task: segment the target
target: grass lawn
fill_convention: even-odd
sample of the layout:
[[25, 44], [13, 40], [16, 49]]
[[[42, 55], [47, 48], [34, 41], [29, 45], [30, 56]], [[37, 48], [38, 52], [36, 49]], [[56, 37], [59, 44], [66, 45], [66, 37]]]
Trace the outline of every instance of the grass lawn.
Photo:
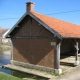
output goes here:
[[15, 77], [4, 73], [0, 72], [0, 80], [23, 80], [19, 78], [17, 78]]
[[[0, 72], [0, 80], [23, 80], [25, 79], [15, 77], [4, 73], [2, 72]], [[25, 80], [31, 79], [38, 80], [47, 80], [49, 79], [37, 76], [33, 76], [29, 74], [28, 76], [27, 74], [27, 78], [29, 78]]]

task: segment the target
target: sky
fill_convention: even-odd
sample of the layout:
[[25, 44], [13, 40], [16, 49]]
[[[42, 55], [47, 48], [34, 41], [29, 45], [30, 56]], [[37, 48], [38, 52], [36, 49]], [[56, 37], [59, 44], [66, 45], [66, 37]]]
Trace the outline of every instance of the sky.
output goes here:
[[[50, 16], [54, 18], [56, 18], [60, 20], [61, 20], [75, 24], [80, 25], [80, 0], [0, 0], [0, 27], [5, 28], [12, 28], [20, 18], [26, 11], [26, 2], [30, 2], [30, 1], [35, 3], [35, 6], [34, 11], [45, 15]], [[73, 12], [68, 12], [70, 11], [75, 11]], [[65, 12], [67, 13], [62, 13]], [[58, 13], [60, 14], [57, 14]]]

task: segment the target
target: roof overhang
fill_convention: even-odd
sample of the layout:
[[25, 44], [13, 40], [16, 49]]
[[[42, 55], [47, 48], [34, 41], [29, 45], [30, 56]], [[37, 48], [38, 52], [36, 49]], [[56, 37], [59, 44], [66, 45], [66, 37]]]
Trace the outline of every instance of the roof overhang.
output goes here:
[[47, 25], [42, 21], [32, 14], [33, 13], [28, 12], [29, 15], [34, 19], [41, 25], [43, 26], [53, 34], [55, 35], [53, 36], [59, 37], [57, 38], [62, 39], [62, 36], [54, 30]]
[[5, 38], [6, 38], [10, 37], [10, 33], [16, 28], [14, 27], [18, 27], [18, 24], [24, 19], [27, 14], [26, 12], [18, 21], [9, 31], [5, 36]]
[[16, 28], [14, 27], [18, 27], [18, 24], [28, 15], [32, 17], [34, 19], [41, 25], [43, 26], [53, 34], [54, 34], [54, 36], [58, 37], [60, 39], [64, 38], [58, 33], [54, 30], [52, 29], [42, 21], [39, 19], [34, 15], [30, 12], [26, 12], [19, 20], [10, 30], [5, 36], [6, 38], [10, 38], [10, 36], [11, 32]]

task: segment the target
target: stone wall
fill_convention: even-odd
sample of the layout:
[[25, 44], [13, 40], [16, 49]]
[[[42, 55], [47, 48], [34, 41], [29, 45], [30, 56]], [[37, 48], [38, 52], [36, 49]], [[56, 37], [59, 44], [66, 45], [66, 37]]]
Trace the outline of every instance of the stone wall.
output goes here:
[[31, 64], [22, 62], [14, 61], [11, 60], [11, 64], [13, 64], [17, 66], [20, 66], [26, 68], [38, 70], [47, 72], [52, 73], [54, 73], [54, 69], [52, 68], [42, 66], [36, 65]]

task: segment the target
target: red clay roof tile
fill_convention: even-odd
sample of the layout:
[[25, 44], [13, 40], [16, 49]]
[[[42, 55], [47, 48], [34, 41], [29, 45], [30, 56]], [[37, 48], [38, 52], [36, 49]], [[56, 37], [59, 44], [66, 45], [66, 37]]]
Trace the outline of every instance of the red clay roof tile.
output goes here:
[[68, 38], [66, 37], [71, 38], [80, 38], [80, 26], [78, 26], [78, 25], [67, 22], [53, 18], [45, 15], [40, 14], [35, 12], [31, 12], [32, 14], [43, 22], [47, 25], [54, 30], [63, 37]]

